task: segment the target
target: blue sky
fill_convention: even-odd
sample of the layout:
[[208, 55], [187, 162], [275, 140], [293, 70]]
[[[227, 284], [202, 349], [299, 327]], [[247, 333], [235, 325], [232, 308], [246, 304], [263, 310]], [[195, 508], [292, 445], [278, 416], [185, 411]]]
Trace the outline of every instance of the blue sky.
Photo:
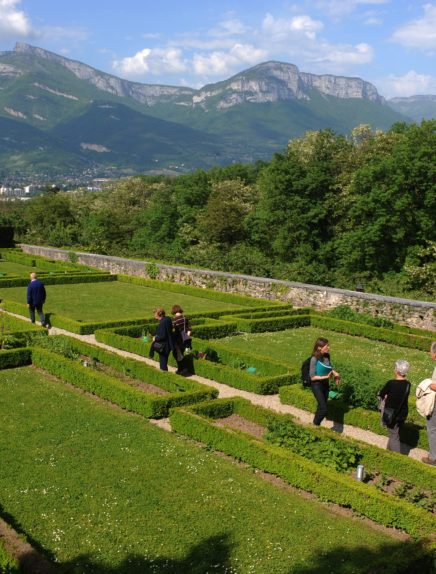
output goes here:
[[381, 94], [388, 97], [422, 94], [436, 94], [436, 1], [402, 0], [315, 0], [311, 1], [253, 0], [120, 0], [0, 0], [0, 50], [12, 50], [16, 42], [25, 42], [86, 63], [98, 69], [130, 80], [154, 84], [186, 85], [197, 88], [209, 83], [222, 80], [263, 61], [277, 60], [297, 65], [301, 71], [319, 74], [331, 74], [360, 77], [375, 84]]

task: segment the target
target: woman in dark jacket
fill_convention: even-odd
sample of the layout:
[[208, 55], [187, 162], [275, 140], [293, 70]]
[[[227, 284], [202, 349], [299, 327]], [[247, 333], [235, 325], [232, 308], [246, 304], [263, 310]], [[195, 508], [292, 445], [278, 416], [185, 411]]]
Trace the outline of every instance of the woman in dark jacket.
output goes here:
[[329, 393], [329, 384], [330, 378], [334, 377], [338, 385], [341, 376], [332, 367], [330, 363], [329, 344], [328, 340], [324, 338], [318, 338], [314, 346], [310, 363], [310, 369], [311, 389], [317, 401], [317, 409], [314, 417], [313, 424], [319, 426], [327, 414], [327, 401]]
[[170, 352], [175, 350], [173, 335], [173, 328], [171, 319], [165, 316], [165, 311], [161, 308], [156, 308], [154, 318], [159, 321], [153, 341], [151, 349], [151, 352], [157, 352], [159, 355], [159, 359], [160, 369], [164, 371], [168, 371], [168, 359]]
[[173, 316], [174, 339], [175, 347], [175, 356], [177, 363], [177, 369], [176, 373], [184, 376], [188, 376], [194, 373], [192, 355], [186, 353], [187, 349], [192, 350], [192, 331], [189, 319], [184, 316], [182, 308], [178, 305], [173, 305], [171, 312]]
[[407, 417], [408, 413], [408, 399], [410, 391], [410, 382], [406, 379], [410, 366], [406, 360], [397, 360], [395, 363], [395, 378], [388, 381], [379, 393], [379, 397], [384, 401], [384, 405], [381, 409], [390, 408], [394, 409], [394, 418], [392, 424], [386, 425], [389, 433], [389, 438], [387, 448], [389, 450], [400, 453], [400, 439], [399, 435], [400, 429]]

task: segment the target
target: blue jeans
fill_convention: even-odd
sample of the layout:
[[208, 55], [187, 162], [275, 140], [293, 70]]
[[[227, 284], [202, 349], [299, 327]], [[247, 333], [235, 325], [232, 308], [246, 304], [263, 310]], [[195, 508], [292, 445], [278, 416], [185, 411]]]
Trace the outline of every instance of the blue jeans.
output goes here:
[[45, 317], [42, 308], [43, 305], [31, 305], [30, 303], [29, 309], [29, 313], [31, 322], [35, 324], [35, 308], [37, 312], [42, 326], [46, 325], [45, 324]]
[[317, 409], [314, 417], [313, 424], [319, 426], [327, 414], [327, 402], [329, 391], [329, 385], [328, 381], [312, 381], [311, 386], [312, 391], [317, 401]]

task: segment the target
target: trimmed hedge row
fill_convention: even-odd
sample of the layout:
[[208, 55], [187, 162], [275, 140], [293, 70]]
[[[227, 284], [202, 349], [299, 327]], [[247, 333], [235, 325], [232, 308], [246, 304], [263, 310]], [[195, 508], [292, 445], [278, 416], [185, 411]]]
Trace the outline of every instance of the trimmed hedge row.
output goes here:
[[[0, 323], [5, 333], [16, 333], [24, 331], [26, 332], [33, 331], [41, 331], [41, 327], [37, 325], [10, 315], [6, 313], [0, 313]], [[23, 306], [24, 307], [27, 309], [27, 307]]]
[[[194, 439], [267, 472], [277, 475], [295, 487], [311, 492], [321, 499], [350, 508], [378, 523], [404, 530], [416, 537], [427, 535], [435, 529], [435, 519], [426, 512], [405, 501], [395, 499], [390, 495], [378, 491], [369, 485], [353, 481], [347, 476], [322, 466], [278, 446], [265, 443], [244, 433], [215, 426], [206, 418], [216, 406], [209, 403], [170, 411], [170, 419], [173, 430]], [[224, 401], [230, 411], [233, 400]]]
[[[329, 402], [329, 408], [327, 419], [339, 423], [343, 423], [358, 427], [384, 436], [388, 436], [387, 429], [380, 424], [380, 413], [357, 407], [352, 407], [344, 403], [340, 400], [333, 400]], [[279, 393], [280, 399], [283, 404], [289, 404], [307, 411], [315, 412], [316, 408], [316, 401], [311, 391], [304, 389], [299, 385], [294, 385], [290, 386], [284, 386], [279, 389]], [[406, 421], [401, 430], [401, 441], [412, 446], [417, 446], [424, 449], [428, 449], [428, 442], [424, 419], [422, 427]]]
[[[289, 314], [280, 317], [258, 318], [243, 318], [236, 315], [237, 326], [239, 331], [256, 333], [280, 331], [292, 328], [297, 328], [311, 325], [311, 318], [309, 314], [305, 315], [296, 310], [294, 316]], [[229, 317], [223, 316], [223, 320]]]
[[[44, 285], [58, 285], [84, 283], [91, 283], [111, 281], [117, 281], [117, 276], [115, 275], [99, 273], [75, 274], [67, 274], [61, 273], [57, 275], [46, 275], [40, 274], [40, 277], [44, 279]], [[0, 278], [0, 287], [4, 288], [13, 287], [20, 287], [27, 286], [29, 282], [29, 278], [18, 277], [20, 278]]]
[[183, 393], [187, 397], [187, 393], [196, 392], [206, 393], [211, 399], [219, 395], [217, 390], [198, 383], [194, 380], [182, 377], [176, 377], [171, 373], [159, 370], [141, 361], [121, 356], [115, 353], [82, 341], [63, 335], [57, 335], [49, 338], [54, 348], [49, 350], [56, 353], [61, 352], [56, 350], [56, 341], [67, 342], [70, 349], [112, 368], [117, 371], [132, 378], [152, 384], [165, 390], [171, 393]]
[[235, 304], [239, 304], [242, 306], [255, 307], [274, 308], [283, 304], [279, 302], [271, 301], [266, 302], [262, 299], [258, 299], [243, 295], [232, 293], [216, 291], [209, 289], [176, 283], [162, 281], [151, 279], [147, 279], [134, 276], [124, 275], [118, 275], [118, 280], [123, 282], [130, 283], [182, 294]]
[[324, 315], [312, 313], [311, 318], [311, 326], [340, 332], [346, 334], [365, 337], [369, 339], [381, 341], [397, 345], [420, 350], [428, 351], [432, 342], [432, 338], [419, 336], [401, 332], [391, 329], [385, 329], [368, 325], [361, 323], [354, 323], [337, 319], [333, 319]]
[[56, 353], [37, 347], [32, 347], [32, 363], [50, 373], [75, 386], [120, 406], [126, 410], [140, 414], [147, 418], [160, 418], [168, 416], [169, 408], [201, 400], [205, 397], [211, 398], [215, 394], [209, 387], [202, 391], [194, 391], [190, 393], [181, 392], [166, 396], [149, 394], [122, 382], [115, 378], [83, 366]]
[[38, 270], [64, 272], [64, 271], [73, 272], [78, 272], [82, 273], [89, 270], [95, 273], [102, 273], [98, 270], [92, 269], [86, 266], [73, 263], [68, 261], [64, 261], [48, 259], [44, 257], [36, 255], [27, 254], [18, 249], [4, 249], [1, 253], [2, 258], [8, 261], [26, 265], [30, 267], [38, 267]]
[[0, 370], [8, 368], [13, 368], [31, 364], [31, 352], [29, 348], [17, 348], [19, 349], [0, 350]]

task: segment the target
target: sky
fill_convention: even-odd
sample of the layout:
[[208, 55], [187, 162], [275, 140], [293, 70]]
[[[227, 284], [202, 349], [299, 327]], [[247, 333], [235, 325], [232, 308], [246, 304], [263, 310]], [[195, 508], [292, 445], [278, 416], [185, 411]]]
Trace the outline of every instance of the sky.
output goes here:
[[199, 88], [209, 83], [220, 81], [262, 62], [273, 60], [294, 64], [303, 72], [359, 77], [374, 84], [381, 95], [388, 98], [424, 94], [436, 94], [436, 1], [402, 0], [315, 0], [309, 1], [255, 0], [67, 0], [0, 0], [0, 51], [13, 50], [16, 42], [24, 42], [85, 63], [97, 69], [132, 81]]

